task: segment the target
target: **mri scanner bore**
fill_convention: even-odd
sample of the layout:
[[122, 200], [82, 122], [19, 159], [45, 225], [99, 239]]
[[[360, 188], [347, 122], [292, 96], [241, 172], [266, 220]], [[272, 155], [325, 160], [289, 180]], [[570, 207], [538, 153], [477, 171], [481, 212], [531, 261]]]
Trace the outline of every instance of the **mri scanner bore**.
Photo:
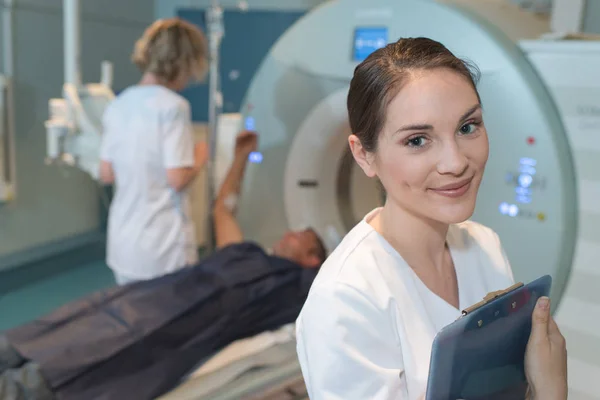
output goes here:
[[[350, 133], [345, 103], [350, 79], [357, 64], [374, 50], [401, 37], [427, 37], [440, 41], [459, 57], [474, 62], [482, 72], [479, 85], [490, 142], [490, 155], [473, 220], [489, 226], [499, 234], [514, 270], [516, 280], [528, 282], [547, 273], [554, 278], [552, 297], [556, 305], [565, 287], [573, 257], [577, 225], [577, 214], [574, 167], [564, 128], [557, 109], [542, 81], [516, 44], [494, 26], [463, 8], [429, 1], [386, 1], [368, 5], [358, 0], [342, 0], [325, 3], [300, 20], [284, 33], [269, 52], [251, 83], [241, 111], [261, 135], [260, 145], [261, 163], [250, 166], [239, 212], [241, 224], [265, 245], [288, 227], [313, 226], [326, 241], [329, 249], [333, 249], [344, 234], [371, 210], [382, 203], [382, 196], [376, 182], [369, 179], [348, 160], [347, 138]], [[325, 32], [326, 25], [337, 27]]]

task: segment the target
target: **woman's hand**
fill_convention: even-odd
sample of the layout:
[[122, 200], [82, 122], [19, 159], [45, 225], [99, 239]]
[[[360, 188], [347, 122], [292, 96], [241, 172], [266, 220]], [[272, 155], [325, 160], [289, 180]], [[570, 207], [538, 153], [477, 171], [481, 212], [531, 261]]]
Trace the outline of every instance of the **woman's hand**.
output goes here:
[[566, 400], [568, 391], [567, 378], [567, 358], [566, 343], [556, 323], [550, 314], [550, 301], [547, 297], [543, 297], [538, 300], [532, 318], [532, 329], [525, 356], [525, 370], [530, 389], [528, 400]]

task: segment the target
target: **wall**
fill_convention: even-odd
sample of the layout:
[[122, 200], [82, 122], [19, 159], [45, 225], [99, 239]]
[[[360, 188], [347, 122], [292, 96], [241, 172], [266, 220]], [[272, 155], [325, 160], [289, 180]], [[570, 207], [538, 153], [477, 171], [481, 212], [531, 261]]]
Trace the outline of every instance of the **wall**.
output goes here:
[[583, 14], [583, 28], [584, 32], [592, 34], [600, 34], [600, 0], [586, 0], [585, 3], [585, 8]]
[[[17, 266], [30, 257], [68, 248], [70, 239], [77, 237], [80, 243], [88, 238], [97, 238], [100, 221], [100, 207], [99, 188], [83, 173], [77, 170], [44, 165], [46, 141], [44, 123], [48, 116], [48, 99], [61, 95], [63, 76], [62, 0], [15, 0], [14, 28], [16, 129], [17, 199], [12, 203], [0, 209], [0, 270]], [[154, 10], [149, 0], [95, 0], [81, 2], [83, 12], [82, 27], [82, 57], [83, 79], [87, 82], [99, 80], [101, 60], [107, 59], [114, 62], [115, 72], [114, 87], [120, 89], [135, 82], [140, 76], [128, 59], [135, 40], [154, 19]]]
[[[251, 9], [274, 10], [306, 10], [325, 2], [325, 0], [247, 0], [246, 2]], [[157, 18], [167, 18], [177, 16], [177, 10], [183, 8], [205, 8], [211, 4], [213, 0], [155, 0], [155, 12]], [[219, 4], [224, 8], [235, 8], [242, 2], [238, 0], [219, 0]]]
[[[598, 227], [600, 223], [600, 42], [585, 42], [569, 41], [562, 43], [531, 43], [526, 47], [535, 66], [547, 83], [560, 111], [568, 136], [575, 164], [579, 213], [577, 243], [568, 283], [555, 316], [560, 328], [566, 339], [569, 356], [569, 379], [570, 387], [569, 400], [600, 400], [600, 346], [600, 300], [597, 295], [600, 285], [600, 231]], [[573, 64], [578, 66], [577, 74], [572, 74]]]
[[[306, 10], [262, 10], [254, 9], [247, 11], [241, 11], [234, 9], [226, 9], [223, 16], [223, 24], [225, 28], [225, 35], [220, 46], [220, 60], [219, 64], [221, 88], [224, 99], [222, 113], [239, 113], [246, 93], [255, 74], [272, 47], [288, 28], [306, 13]], [[182, 93], [192, 106], [192, 119], [197, 122], [208, 122], [209, 100], [209, 86], [205, 84], [191, 85]], [[206, 11], [194, 9], [179, 9], [178, 16], [198, 26], [206, 32]], [[248, 32], [252, 32], [252, 40], [247, 40]]]

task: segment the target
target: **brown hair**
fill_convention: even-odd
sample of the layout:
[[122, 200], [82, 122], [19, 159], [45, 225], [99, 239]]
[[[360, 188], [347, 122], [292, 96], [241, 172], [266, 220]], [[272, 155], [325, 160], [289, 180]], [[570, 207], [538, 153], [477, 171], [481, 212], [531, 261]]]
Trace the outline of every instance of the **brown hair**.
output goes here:
[[206, 74], [208, 65], [207, 59], [208, 55], [207, 43], [203, 32], [194, 25], [178, 18], [172, 18], [156, 21], [146, 30], [141, 38], [136, 42], [132, 58], [133, 63], [144, 73], [149, 72], [154, 74], [161, 78], [171, 82], [178, 78], [183, 73], [188, 74], [196, 80], [202, 80]]
[[347, 98], [347, 106], [351, 130], [360, 140], [362, 147], [369, 152], [374, 152], [377, 148], [379, 135], [385, 123], [386, 112], [388, 105], [410, 78], [411, 73], [417, 70], [429, 70], [437, 68], [444, 68], [452, 70], [465, 77], [472, 86], [480, 100], [476, 85], [479, 78], [479, 72], [476, 66], [464, 60], [459, 59], [443, 45], [439, 42], [426, 38], [403, 38], [374, 52], [356, 67]]

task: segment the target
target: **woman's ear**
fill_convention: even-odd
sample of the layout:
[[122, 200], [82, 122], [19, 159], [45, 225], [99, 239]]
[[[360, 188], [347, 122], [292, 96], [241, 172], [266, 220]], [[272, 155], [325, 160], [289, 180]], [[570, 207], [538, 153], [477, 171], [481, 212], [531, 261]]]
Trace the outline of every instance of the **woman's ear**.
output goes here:
[[371, 153], [364, 149], [360, 140], [356, 135], [351, 134], [348, 139], [349, 146], [355, 160], [359, 165], [367, 176], [371, 178], [375, 177], [377, 175], [376, 172], [375, 158], [373, 153]]

